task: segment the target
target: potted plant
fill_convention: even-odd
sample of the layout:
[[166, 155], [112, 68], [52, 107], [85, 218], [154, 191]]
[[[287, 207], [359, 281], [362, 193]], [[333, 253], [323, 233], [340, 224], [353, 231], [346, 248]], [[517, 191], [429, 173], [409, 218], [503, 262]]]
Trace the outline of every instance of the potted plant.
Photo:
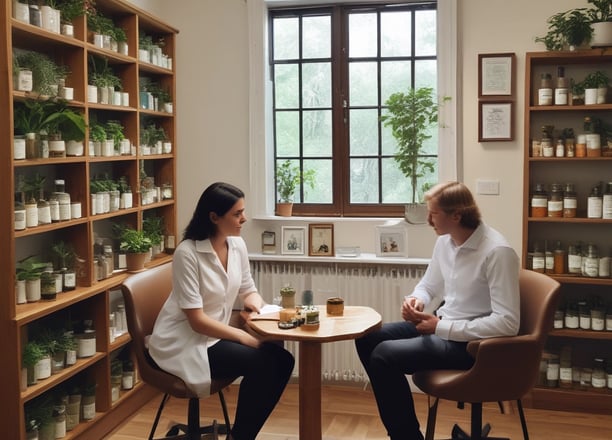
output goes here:
[[548, 31], [546, 35], [542, 37], [536, 37], [535, 41], [540, 42], [545, 44], [547, 50], [552, 51], [568, 49], [573, 50], [590, 41], [592, 36], [593, 30], [591, 26], [591, 21], [587, 8], [577, 8], [567, 11], [558, 13], [548, 18], [547, 22], [548, 26]]
[[[385, 103], [388, 109], [388, 114], [382, 115], [381, 120], [385, 126], [391, 127], [392, 133], [397, 142], [397, 149], [394, 158], [399, 168], [409, 181], [411, 186], [411, 202], [406, 205], [406, 219], [409, 223], [416, 224], [425, 223], [426, 215], [426, 208], [421, 199], [422, 195], [428, 187], [429, 183], [421, 183], [421, 179], [425, 179], [434, 172], [435, 160], [426, 158], [425, 142], [432, 137], [431, 132], [438, 122], [438, 112], [440, 105], [435, 98], [434, 89], [427, 87], [422, 88], [410, 88], [407, 93], [400, 92], [392, 94]], [[445, 97], [443, 102], [451, 98]]]
[[61, 29], [61, 33], [66, 36], [74, 36], [74, 20], [79, 17], [83, 16], [85, 13], [85, 0], [58, 0], [56, 7], [60, 11]]
[[584, 89], [584, 95], [585, 105], [600, 104], [605, 103], [609, 82], [609, 78], [605, 72], [601, 71], [595, 71], [588, 74], [582, 82], [582, 85]]
[[148, 236], [152, 244], [152, 255], [155, 256], [163, 252], [163, 241], [164, 237], [163, 230], [163, 217], [153, 216], [148, 216], [143, 219], [143, 225], [142, 229], [144, 233]]
[[46, 353], [42, 346], [38, 342], [34, 341], [30, 341], [24, 345], [22, 356], [22, 366], [27, 370], [26, 375], [26, 380], [27, 386], [35, 385], [37, 382], [36, 372], [35, 367], [38, 363], [44, 357]]
[[589, 4], [593, 5], [588, 12], [589, 17], [591, 21], [592, 32], [591, 45], [593, 47], [607, 47], [612, 46], [612, 0], [588, 0]]
[[26, 284], [26, 298], [27, 302], [38, 302], [41, 298], [41, 290], [40, 281], [41, 275], [47, 267], [47, 263], [41, 262], [36, 255], [31, 255], [21, 260], [16, 263], [16, 274], [17, 280], [25, 280]]
[[315, 176], [315, 171], [311, 169], [301, 172], [298, 166], [288, 159], [277, 164], [276, 173], [276, 180], [278, 199], [276, 206], [276, 214], [282, 216], [291, 216], [292, 212], [293, 199], [297, 188], [302, 183], [314, 190]]
[[146, 235], [144, 231], [127, 227], [122, 232], [120, 246], [120, 250], [126, 252], [126, 262], [128, 272], [138, 272], [143, 270], [146, 258], [152, 246], [151, 239]]
[[22, 68], [29, 69], [32, 73], [32, 91], [42, 95], [53, 96], [57, 96], [59, 82], [67, 76], [68, 70], [65, 66], [61, 66], [55, 63], [51, 58], [44, 54], [39, 52], [27, 50], [16, 50], [14, 56], [17, 60], [18, 65]]

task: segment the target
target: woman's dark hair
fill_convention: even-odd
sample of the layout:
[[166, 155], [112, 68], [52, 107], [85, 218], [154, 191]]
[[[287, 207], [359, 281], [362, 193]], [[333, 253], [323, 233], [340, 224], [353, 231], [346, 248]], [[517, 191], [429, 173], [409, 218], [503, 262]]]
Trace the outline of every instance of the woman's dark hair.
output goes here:
[[479, 225], [481, 221], [481, 214], [471, 192], [463, 183], [457, 182], [439, 183], [425, 193], [425, 200], [435, 200], [439, 208], [447, 214], [459, 213], [461, 216], [460, 224], [464, 227], [471, 229], [476, 229]]
[[214, 212], [219, 217], [225, 215], [235, 204], [239, 199], [244, 198], [244, 193], [238, 188], [230, 184], [222, 182], [216, 182], [207, 187], [200, 197], [191, 219], [184, 232], [183, 239], [202, 240], [209, 238], [215, 234], [216, 230], [216, 225], [210, 220], [210, 213]]

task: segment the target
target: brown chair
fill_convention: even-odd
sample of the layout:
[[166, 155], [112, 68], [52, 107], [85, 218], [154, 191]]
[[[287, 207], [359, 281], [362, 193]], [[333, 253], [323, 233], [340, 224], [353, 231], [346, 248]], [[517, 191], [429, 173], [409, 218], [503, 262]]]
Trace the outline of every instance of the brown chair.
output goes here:
[[475, 364], [468, 370], [435, 370], [418, 372], [412, 375], [413, 381], [422, 391], [435, 399], [429, 409], [426, 436], [426, 440], [433, 440], [438, 402], [442, 399], [459, 402], [461, 407], [464, 402], [471, 403], [471, 435], [466, 434], [457, 424], [453, 427], [452, 438], [478, 440], [485, 438], [492, 440], [503, 440], [498, 438], [488, 437], [489, 425], [482, 427], [482, 402], [498, 402], [503, 411], [501, 401], [516, 401], [518, 408], [524, 439], [528, 440], [528, 432], [522, 406], [521, 399], [536, 383], [539, 372], [539, 363], [548, 332], [552, 329], [553, 319], [559, 295], [559, 283], [546, 275], [522, 269], [520, 273], [521, 322], [518, 336], [491, 338], [468, 342], [467, 350], [475, 357]]
[[[211, 426], [200, 426], [199, 398], [186, 385], [181, 379], [160, 369], [149, 355], [145, 340], [152, 332], [155, 321], [164, 303], [172, 290], [172, 263], [167, 263], [157, 267], [129, 276], [122, 285], [122, 291], [125, 303], [128, 329], [132, 339], [133, 352], [136, 359], [141, 378], [146, 383], [158, 389], [164, 393], [150, 432], [149, 440], [153, 440], [160, 417], [165, 404], [170, 397], [183, 398], [189, 399], [187, 424], [178, 424], [173, 426], [164, 437], [173, 439], [184, 438], [192, 440], [199, 439], [203, 433], [217, 432], [223, 434], [229, 434], [230, 421], [226, 404], [223, 394], [223, 389], [230, 385], [237, 377], [212, 381], [211, 394], [218, 394], [222, 406], [225, 424], [217, 426], [216, 421]], [[184, 436], [176, 437], [179, 431], [185, 432]]]

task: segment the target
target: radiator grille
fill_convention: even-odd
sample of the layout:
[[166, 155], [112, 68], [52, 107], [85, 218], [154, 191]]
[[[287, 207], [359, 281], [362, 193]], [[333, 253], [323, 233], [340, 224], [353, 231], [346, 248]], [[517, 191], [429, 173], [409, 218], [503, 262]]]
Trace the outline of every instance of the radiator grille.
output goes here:
[[[370, 306], [381, 314], [383, 322], [400, 320], [400, 306], [404, 296], [409, 294], [422, 276], [426, 267], [421, 265], [401, 265], [387, 264], [303, 263], [252, 261], [251, 266], [252, 275], [261, 294], [267, 302], [278, 302], [280, 288], [288, 284], [294, 287], [298, 293], [296, 297], [296, 303], [301, 303], [301, 292], [309, 287], [313, 292], [314, 304], [325, 304], [327, 298], [331, 296], [343, 297], [346, 305]], [[367, 382], [367, 377], [356, 354], [353, 341], [339, 341], [322, 345], [322, 378], [326, 381], [340, 381]], [[299, 354], [297, 342], [288, 341], [285, 346], [293, 353], [297, 360]]]

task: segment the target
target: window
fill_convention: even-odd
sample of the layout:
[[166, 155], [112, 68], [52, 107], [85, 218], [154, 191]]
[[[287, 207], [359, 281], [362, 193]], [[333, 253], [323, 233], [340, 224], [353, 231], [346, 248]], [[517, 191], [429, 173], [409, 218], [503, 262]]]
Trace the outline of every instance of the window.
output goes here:
[[[402, 216], [405, 204], [411, 200], [412, 189], [393, 158], [397, 146], [390, 130], [379, 119], [385, 112], [385, 102], [392, 93], [406, 90], [411, 87], [432, 87], [436, 92], [438, 82], [436, 49], [437, 35], [436, 27], [437, 19], [436, 2], [359, 6], [269, 10], [269, 67], [272, 84], [271, 107], [274, 153], [273, 160], [277, 165], [288, 160], [302, 171], [315, 170], [314, 189], [305, 184], [296, 190], [294, 212], [299, 215], [342, 216]], [[437, 160], [439, 154], [437, 130], [433, 130], [426, 148], [426, 157]], [[423, 182], [438, 182], [438, 166]]]

